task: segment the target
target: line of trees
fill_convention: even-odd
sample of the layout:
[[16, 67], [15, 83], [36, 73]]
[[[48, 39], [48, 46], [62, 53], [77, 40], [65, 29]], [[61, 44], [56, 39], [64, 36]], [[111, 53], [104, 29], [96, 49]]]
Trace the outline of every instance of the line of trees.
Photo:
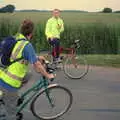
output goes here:
[[[4, 7], [0, 8], [0, 13], [13, 13], [15, 10], [15, 6], [10, 4], [9, 4]], [[112, 8], [106, 7], [105, 8], [104, 7], [102, 11], [99, 12], [104, 13], [112, 13], [113, 11]], [[88, 11], [74, 10], [62, 10], [65, 12], [69, 11], [70, 13], [71, 11], [78, 12], [88, 12]], [[29, 11], [27, 12], [36, 11], [42, 11], [40, 10], [19, 10], [22, 11], [26, 11], [24, 12]], [[118, 11], [116, 11], [113, 13], [120, 13], [119, 9]]]
[[120, 10], [116, 11], [113, 12], [112, 8], [107, 7], [103, 9], [102, 12], [103, 13], [120, 13]]
[[15, 10], [15, 6], [10, 4], [8, 5], [7, 5], [4, 7], [0, 8], [0, 13], [13, 13]]
[[106, 8], [108, 7], [104, 8], [102, 12], [105, 13], [112, 13], [112, 9], [110, 8]]

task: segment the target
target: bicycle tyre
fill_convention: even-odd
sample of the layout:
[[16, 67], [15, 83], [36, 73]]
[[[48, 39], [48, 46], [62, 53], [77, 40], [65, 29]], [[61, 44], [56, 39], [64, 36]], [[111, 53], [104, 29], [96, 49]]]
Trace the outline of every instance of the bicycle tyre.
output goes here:
[[[43, 97], [42, 96], [46, 91], [46, 89], [45, 89], [36, 95], [36, 96], [33, 100], [31, 104], [31, 110], [34, 116], [39, 119], [46, 120], [52, 120], [57, 118], [63, 115], [64, 114], [70, 109], [72, 104], [73, 98], [71, 91], [64, 87], [56, 84], [52, 84], [48, 86], [47, 90], [51, 91], [50, 92], [50, 95], [52, 91], [53, 93], [53, 90], [57, 89], [62, 90], [62, 94], [64, 90], [65, 94], [66, 92], [66, 96], [67, 94], [69, 98], [69, 102], [67, 104], [69, 105], [64, 106], [64, 109], [58, 113], [54, 115], [51, 116], [45, 116], [41, 114], [38, 114], [38, 112], [36, 108], [37, 107], [39, 106], [35, 103], [37, 103], [37, 99], [40, 103], [42, 101], [38, 100], [41, 98], [39, 97]], [[59, 106], [63, 105], [63, 101], [62, 104]], [[59, 93], [58, 95], [60, 96]], [[40, 107], [42, 110], [41, 106]], [[48, 113], [46, 114], [48, 115]]]
[[[88, 72], [89, 68], [89, 64], [88, 66], [87, 61], [82, 55], [82, 57], [78, 56], [74, 57], [73, 55], [72, 57], [68, 57], [65, 61], [63, 67], [64, 72], [69, 78], [74, 79], [80, 79], [84, 77]], [[74, 64], [72, 59], [76, 60], [75, 61], [75, 64]]]

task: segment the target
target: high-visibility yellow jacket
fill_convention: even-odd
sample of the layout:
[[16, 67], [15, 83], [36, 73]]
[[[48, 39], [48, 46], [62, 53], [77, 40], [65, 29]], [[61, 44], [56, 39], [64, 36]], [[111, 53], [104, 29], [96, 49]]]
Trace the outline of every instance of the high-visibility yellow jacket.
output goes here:
[[[48, 20], [46, 24], [45, 33], [48, 39], [49, 38], [53, 37], [56, 38], [60, 38], [60, 33], [64, 31], [64, 24], [62, 19], [61, 18], [57, 18], [57, 19], [54, 17], [53, 17], [49, 19]], [[60, 27], [59, 28], [59, 26], [60, 26]]]

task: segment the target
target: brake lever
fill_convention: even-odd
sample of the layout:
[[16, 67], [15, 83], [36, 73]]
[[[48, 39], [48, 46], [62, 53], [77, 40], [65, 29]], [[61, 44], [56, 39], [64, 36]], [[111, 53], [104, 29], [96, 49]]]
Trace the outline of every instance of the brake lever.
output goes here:
[[79, 43], [80, 42], [79, 38], [78, 40], [75, 40], [74, 43]]
[[54, 74], [54, 78], [51, 78], [50, 80], [51, 82], [54, 81], [54, 80], [56, 76], [56, 74]]
[[[53, 74], [55, 76], [52, 78], [48, 80], [51, 81], [51, 82], [55, 80], [54, 79], [56, 76], [55, 72], [54, 74], [55, 69], [50, 66], [50, 62], [49, 61], [45, 61], [46, 67], [46, 72], [50, 73], [48, 74]], [[45, 78], [45, 77], [44, 76], [44, 78]]]

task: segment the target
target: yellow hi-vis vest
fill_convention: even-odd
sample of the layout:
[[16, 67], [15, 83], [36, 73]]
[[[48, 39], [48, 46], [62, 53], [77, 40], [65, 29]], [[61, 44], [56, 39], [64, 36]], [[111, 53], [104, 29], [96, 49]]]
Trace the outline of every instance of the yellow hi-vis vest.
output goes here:
[[[6, 83], [11, 86], [15, 88], [20, 88], [22, 83], [22, 80], [25, 75], [27, 72], [28, 62], [23, 59], [21, 60], [16, 62], [10, 65], [7, 69], [0, 71], [0, 78]], [[19, 41], [18, 41], [13, 49], [10, 59], [12, 61], [18, 58], [21, 58], [22, 56], [22, 52], [25, 46], [25, 45], [29, 43], [29, 41], [23, 40]]]

